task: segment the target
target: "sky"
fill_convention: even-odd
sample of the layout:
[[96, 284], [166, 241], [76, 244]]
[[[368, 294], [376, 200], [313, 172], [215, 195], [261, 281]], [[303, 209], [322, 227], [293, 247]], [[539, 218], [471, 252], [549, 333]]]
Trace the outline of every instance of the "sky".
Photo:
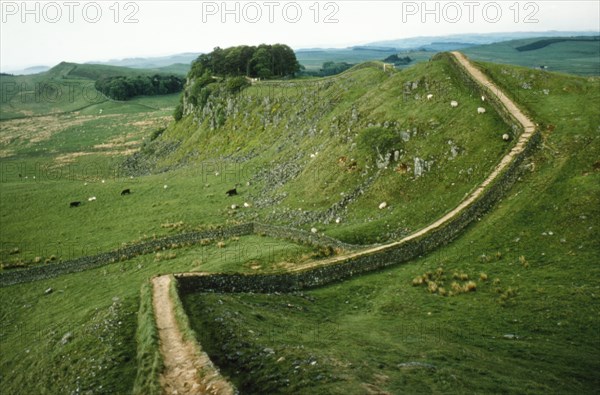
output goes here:
[[185, 52], [209, 52], [216, 46], [253, 45], [264, 43], [285, 43], [295, 49], [315, 47], [344, 47], [378, 41], [421, 36], [432, 36], [465, 33], [480, 33], [553, 30], [568, 31], [600, 30], [600, 1], [586, 1], [520, 1], [516, 0], [474, 1], [318, 1], [314, 0], [282, 1], [165, 1], [155, 0], [133, 1], [2, 1], [0, 5], [0, 70], [9, 71], [37, 65], [52, 66], [62, 61], [79, 62], [100, 61], [133, 57], [162, 56]]

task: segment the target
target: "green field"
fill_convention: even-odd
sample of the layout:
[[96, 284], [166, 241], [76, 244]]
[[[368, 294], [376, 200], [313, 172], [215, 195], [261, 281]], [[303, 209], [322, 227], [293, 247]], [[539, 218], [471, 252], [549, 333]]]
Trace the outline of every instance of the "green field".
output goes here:
[[[17, 93], [2, 109], [0, 153], [0, 255], [4, 268], [34, 264], [53, 265], [58, 261], [115, 249], [124, 244], [166, 235], [255, 220], [320, 232], [356, 244], [380, 243], [396, 239], [426, 225], [453, 207], [484, 178], [515, 141], [503, 142], [501, 136], [512, 131], [489, 106], [485, 115], [476, 114], [482, 100], [462, 84], [448, 62], [442, 59], [387, 73], [379, 63], [368, 63], [327, 79], [256, 84], [236, 96], [214, 96], [209, 107], [173, 124], [171, 115], [179, 99], [175, 96], [139, 98], [123, 102], [21, 103]], [[543, 141], [526, 166], [527, 172], [503, 200], [451, 245], [403, 265], [319, 289], [289, 295], [190, 294], [182, 300], [199, 341], [220, 369], [245, 393], [578, 393], [595, 394], [600, 384], [598, 295], [600, 291], [598, 220], [600, 213], [600, 103], [598, 78], [575, 77], [506, 65], [478, 64], [540, 124]], [[145, 303], [140, 310], [140, 289], [154, 275], [187, 271], [260, 273], [279, 271], [320, 256], [314, 248], [254, 235], [171, 249], [57, 278], [0, 288], [0, 387], [9, 394], [131, 393], [137, 374], [149, 374], [151, 367], [138, 365], [138, 345], [151, 347], [153, 329]], [[377, 150], [362, 145], [359, 136], [373, 126], [397, 137], [388, 149], [401, 155], [380, 168]], [[444, 296], [412, 281], [428, 272], [453, 296]], [[415, 175], [415, 157], [429, 163], [421, 176]], [[476, 282], [476, 292], [457, 291], [469, 281]], [[228, 199], [224, 192], [237, 184], [240, 195]], [[83, 201], [82, 207], [69, 208], [69, 201]], [[459, 108], [450, 109], [449, 100], [458, 100]], [[119, 195], [127, 187], [133, 191], [128, 197]]]

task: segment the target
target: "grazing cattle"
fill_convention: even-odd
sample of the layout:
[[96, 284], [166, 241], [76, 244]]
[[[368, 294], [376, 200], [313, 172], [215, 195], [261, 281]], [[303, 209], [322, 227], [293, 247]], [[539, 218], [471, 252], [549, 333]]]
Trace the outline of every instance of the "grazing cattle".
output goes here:
[[454, 107], [458, 107], [458, 102], [453, 100], [450, 104], [451, 104], [451, 107], [456, 108]]
[[485, 108], [479, 107], [477, 109], [478, 114], [484, 114], [486, 112]]
[[70, 208], [77, 207], [78, 207], [82, 204], [81, 203], [80, 201], [75, 201], [70, 203]]
[[226, 195], [230, 197], [238, 194], [237, 192], [237, 188], [232, 188], [234, 189], [231, 189], [227, 191], [226, 190]]
[[128, 195], [132, 194], [131, 193], [130, 189], [125, 189], [121, 192], [121, 196]]

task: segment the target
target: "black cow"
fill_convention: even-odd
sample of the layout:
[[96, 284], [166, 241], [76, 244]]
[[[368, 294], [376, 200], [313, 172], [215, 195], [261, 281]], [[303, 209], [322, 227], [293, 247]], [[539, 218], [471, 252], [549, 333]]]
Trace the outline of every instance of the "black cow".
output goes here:
[[237, 188], [232, 188], [234, 189], [231, 189], [227, 191], [226, 190], [226, 195], [230, 197], [238, 194], [237, 192]]
[[121, 196], [126, 195], [132, 194], [131, 193], [130, 189], [125, 189], [121, 192]]
[[81, 203], [80, 201], [75, 201], [70, 203], [70, 208], [77, 207], [78, 207], [82, 204]]

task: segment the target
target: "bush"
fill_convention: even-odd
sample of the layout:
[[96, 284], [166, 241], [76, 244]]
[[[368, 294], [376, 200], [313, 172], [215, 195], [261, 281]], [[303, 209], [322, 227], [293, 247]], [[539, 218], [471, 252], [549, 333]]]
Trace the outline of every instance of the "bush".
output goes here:
[[245, 88], [250, 85], [246, 78], [242, 76], [237, 76], [239, 77], [235, 77], [227, 79], [225, 84], [226, 88], [229, 93], [233, 94], [237, 93], [241, 91]]
[[393, 150], [399, 149], [402, 141], [400, 134], [388, 129], [381, 127], [370, 127], [360, 132], [357, 141], [357, 146], [360, 151], [369, 158], [376, 154], [384, 156], [382, 155]]

